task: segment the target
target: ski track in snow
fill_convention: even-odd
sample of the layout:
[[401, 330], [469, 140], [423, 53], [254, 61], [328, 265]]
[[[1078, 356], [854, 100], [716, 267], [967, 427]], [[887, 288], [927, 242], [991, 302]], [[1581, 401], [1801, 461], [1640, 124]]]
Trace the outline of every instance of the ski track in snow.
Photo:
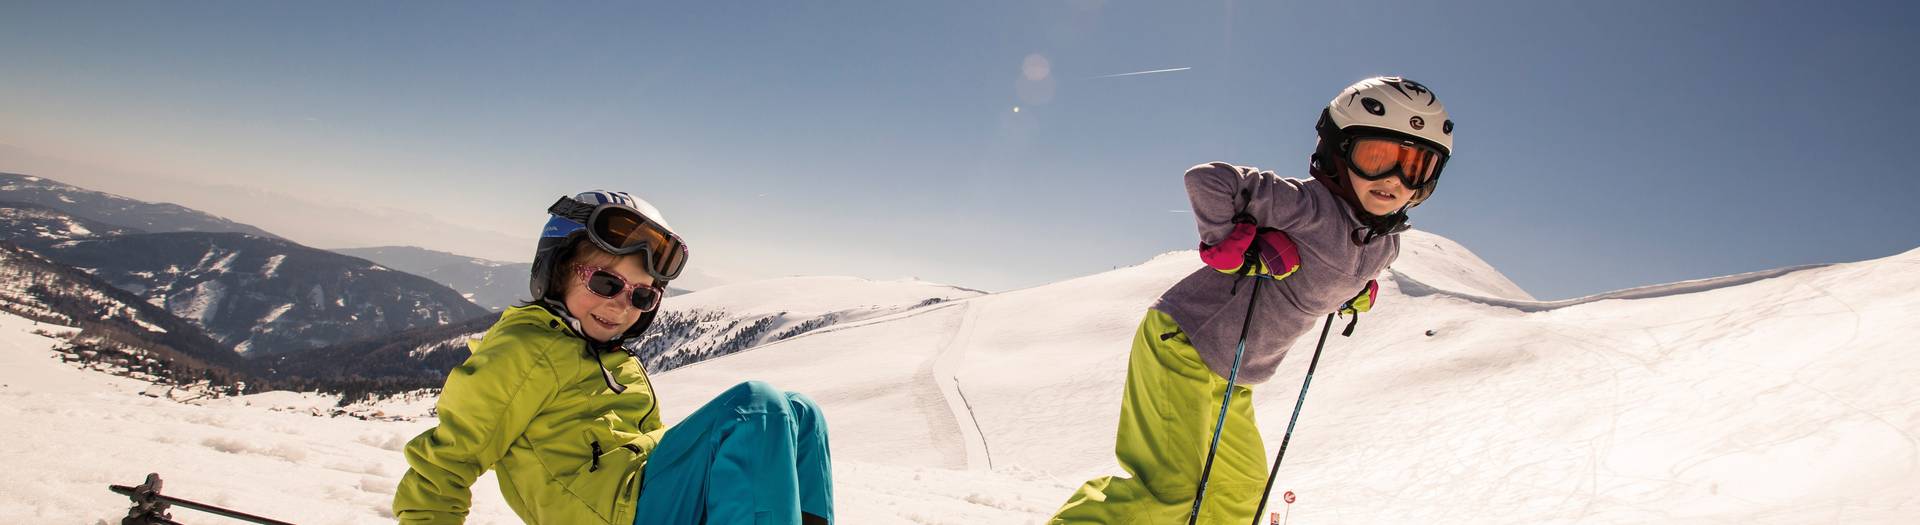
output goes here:
[[981, 308], [979, 300], [967, 300], [961, 302], [964, 312], [962, 321], [932, 363], [932, 369], [927, 380], [937, 386], [955, 420], [957, 428], [965, 445], [966, 453], [966, 468], [974, 470], [992, 470], [992, 459], [988, 446], [959, 382], [958, 371], [978, 319]]

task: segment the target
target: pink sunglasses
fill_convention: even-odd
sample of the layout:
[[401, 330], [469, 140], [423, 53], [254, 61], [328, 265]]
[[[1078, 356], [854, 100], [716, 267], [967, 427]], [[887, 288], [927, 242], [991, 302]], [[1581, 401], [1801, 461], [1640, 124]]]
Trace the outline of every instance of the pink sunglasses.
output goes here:
[[609, 271], [605, 267], [588, 265], [575, 265], [573, 269], [586, 285], [587, 290], [597, 296], [610, 299], [618, 298], [622, 293], [628, 293], [632, 306], [642, 312], [650, 312], [658, 307], [664, 294], [661, 289], [646, 284], [630, 283], [620, 276]]

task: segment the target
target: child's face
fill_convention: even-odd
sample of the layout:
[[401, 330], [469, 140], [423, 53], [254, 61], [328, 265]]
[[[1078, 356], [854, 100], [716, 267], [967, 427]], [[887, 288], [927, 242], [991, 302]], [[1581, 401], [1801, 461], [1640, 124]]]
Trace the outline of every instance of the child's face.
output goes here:
[[[622, 334], [636, 323], [643, 313], [634, 307], [629, 296], [631, 291], [620, 293], [612, 298], [605, 298], [588, 291], [584, 279], [576, 275], [569, 277], [563, 298], [568, 311], [578, 319], [586, 336], [601, 342], [608, 341]], [[640, 264], [640, 255], [629, 255], [610, 261], [590, 261], [583, 264], [594, 266], [606, 266], [605, 271], [611, 272], [632, 284], [653, 285], [653, 279]]]
[[1381, 216], [1392, 214], [1408, 204], [1415, 192], [1406, 188], [1399, 182], [1398, 177], [1385, 177], [1380, 180], [1370, 181], [1360, 177], [1349, 168], [1346, 174], [1349, 186], [1354, 189], [1355, 194], [1365, 210], [1371, 214]]

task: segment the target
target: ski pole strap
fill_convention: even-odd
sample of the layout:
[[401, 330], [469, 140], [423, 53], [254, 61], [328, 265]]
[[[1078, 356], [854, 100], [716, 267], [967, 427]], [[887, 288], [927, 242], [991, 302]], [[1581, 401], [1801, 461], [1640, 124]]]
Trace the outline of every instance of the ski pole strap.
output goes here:
[[1352, 315], [1351, 319], [1342, 332], [1343, 337], [1350, 337], [1356, 327], [1358, 319], [1360, 313], [1369, 311], [1374, 304], [1378, 293], [1377, 280], [1369, 280], [1360, 292], [1341, 307], [1338, 312], [1342, 317]]

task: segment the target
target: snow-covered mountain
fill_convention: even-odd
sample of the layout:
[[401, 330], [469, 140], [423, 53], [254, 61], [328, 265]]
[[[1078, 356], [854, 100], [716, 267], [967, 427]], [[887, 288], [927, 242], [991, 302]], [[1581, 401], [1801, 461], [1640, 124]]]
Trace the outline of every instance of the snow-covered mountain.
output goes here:
[[108, 237], [145, 232], [138, 230], [89, 220], [61, 211], [33, 204], [9, 202], [0, 202], [0, 233], [4, 233], [8, 241], [24, 245], [43, 246], [62, 241], [81, 238]]
[[[1351, 338], [1330, 338], [1275, 489], [1296, 492], [1299, 523], [1909, 523], [1920, 511], [1920, 371], [1920, 249], [1876, 260], [1799, 268], [1631, 290], [1568, 301], [1536, 302], [1457, 244], [1412, 231], [1375, 307]], [[670, 425], [734, 382], [757, 378], [818, 399], [832, 426], [839, 523], [1033, 523], [1041, 521], [1085, 478], [1119, 472], [1110, 455], [1129, 340], [1144, 310], [1166, 287], [1200, 266], [1193, 251], [1170, 253], [1136, 266], [1018, 291], [963, 297], [838, 325], [653, 376]], [[0, 522], [89, 522], [123, 515], [127, 500], [104, 490], [107, 483], [133, 484], [151, 470], [169, 477], [168, 492], [299, 522], [340, 523], [391, 520], [385, 509], [405, 464], [397, 448], [432, 423], [313, 418], [302, 405], [331, 402], [277, 392], [187, 405], [138, 397], [139, 385], [80, 371], [49, 358], [46, 341], [0, 314], [0, 417], [14, 424], [0, 431], [0, 460], [22, 475], [0, 479]], [[1255, 403], [1270, 452], [1278, 445], [1313, 346], [1302, 340], [1275, 380], [1255, 387]], [[490, 478], [476, 484], [472, 523], [515, 523]], [[114, 421], [118, 432], [97, 432], [101, 421]], [[92, 454], [75, 457], [73, 436]]]
[[531, 264], [496, 261], [408, 246], [335, 249], [337, 253], [363, 258], [389, 268], [429, 278], [459, 292], [469, 300], [487, 309], [497, 311], [526, 300], [529, 293], [528, 286]]
[[152, 203], [72, 186], [50, 179], [22, 174], [0, 173], [0, 202], [15, 202], [32, 204], [64, 212], [92, 221], [156, 233], [173, 232], [231, 232], [271, 238], [279, 238], [254, 226], [236, 222], [200, 211], [169, 203]]
[[[847, 322], [856, 322], [959, 298], [977, 296], [981, 292], [915, 281], [875, 281], [846, 277], [800, 277], [741, 284], [671, 298], [641, 347], [651, 370], [658, 372], [698, 360], [718, 357]], [[327, 391], [345, 391], [352, 402], [366, 395], [384, 395], [425, 388], [438, 388], [444, 381], [446, 372], [469, 357], [468, 341], [480, 339], [498, 316], [489, 314], [445, 326], [430, 326], [273, 357], [267, 364], [268, 376], [284, 387], [300, 388], [315, 379], [324, 380]]]
[[69, 359], [96, 362], [155, 381], [183, 383], [214, 377], [229, 379], [244, 378], [247, 367], [240, 357], [207, 336], [196, 327], [93, 276], [49, 260], [31, 249], [0, 241], [0, 310], [43, 324], [79, 330], [59, 345]]
[[41, 253], [60, 263], [80, 268], [202, 327], [213, 338], [243, 354], [256, 352], [268, 354], [302, 350], [407, 330], [468, 320], [486, 312], [448, 288], [425, 278], [384, 268], [361, 259], [306, 247], [283, 240], [235, 233], [151, 233], [61, 241], [42, 248]]
[[641, 343], [640, 353], [651, 371], [662, 371], [743, 351], [770, 342], [784, 340], [836, 325], [854, 323], [926, 307], [954, 300], [982, 295], [980, 291], [913, 280], [878, 281], [849, 277], [790, 277], [719, 286], [671, 298], [663, 303], [663, 309]]
[[351, 403], [367, 397], [390, 395], [425, 389], [438, 389], [443, 385], [449, 371], [470, 357], [468, 341], [479, 339], [498, 318], [496, 314], [488, 313], [471, 319], [446, 325], [425, 327], [297, 352], [268, 356], [260, 363], [264, 374], [282, 388], [299, 391], [320, 391], [340, 393]]
[[[82, 189], [35, 177], [0, 178], [7, 189], [0, 197], [29, 197], [57, 202], [59, 206], [0, 202], [0, 235], [57, 263], [79, 268], [197, 325], [216, 341], [243, 354], [295, 351], [473, 318], [486, 311], [440, 284], [346, 255], [308, 248], [277, 237], [231, 232], [153, 232], [88, 218], [101, 215], [113, 220], [141, 220], [167, 226], [142, 210], [173, 209]], [[187, 209], [182, 216], [212, 217]]]

